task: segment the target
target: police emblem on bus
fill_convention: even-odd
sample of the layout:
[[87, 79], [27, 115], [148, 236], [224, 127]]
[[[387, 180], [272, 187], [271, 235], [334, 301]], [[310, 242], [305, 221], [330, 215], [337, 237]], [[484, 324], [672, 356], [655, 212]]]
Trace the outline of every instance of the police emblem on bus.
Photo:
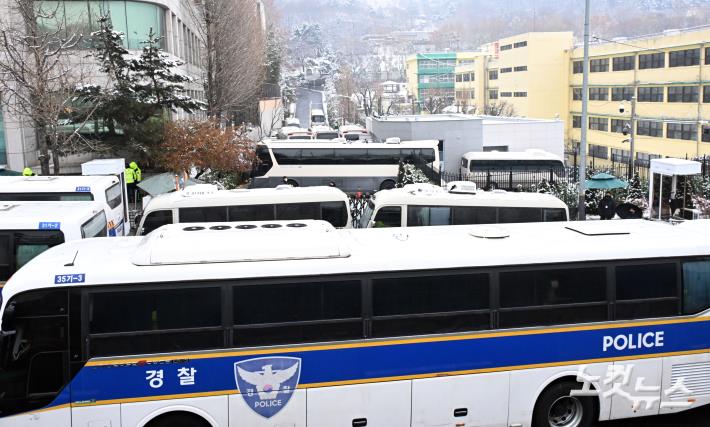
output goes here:
[[240, 361], [234, 364], [235, 379], [239, 391], [247, 405], [258, 414], [266, 418], [270, 418], [275, 415], [287, 405], [298, 385], [300, 377], [301, 358], [292, 357], [264, 357]]

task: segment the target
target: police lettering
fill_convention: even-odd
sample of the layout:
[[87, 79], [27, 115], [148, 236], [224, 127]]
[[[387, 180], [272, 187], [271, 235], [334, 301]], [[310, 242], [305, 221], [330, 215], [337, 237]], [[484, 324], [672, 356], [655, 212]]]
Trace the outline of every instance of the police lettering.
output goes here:
[[254, 402], [254, 406], [255, 408], [260, 407], [264, 408], [267, 407], [273, 407], [282, 406], [281, 400], [279, 399], [275, 399], [277, 400], [256, 401]]
[[664, 331], [660, 331], [656, 332], [650, 332], [631, 334], [622, 334], [614, 336], [603, 336], [603, 351], [606, 352], [611, 347], [617, 350], [629, 350], [646, 348], [663, 347]]

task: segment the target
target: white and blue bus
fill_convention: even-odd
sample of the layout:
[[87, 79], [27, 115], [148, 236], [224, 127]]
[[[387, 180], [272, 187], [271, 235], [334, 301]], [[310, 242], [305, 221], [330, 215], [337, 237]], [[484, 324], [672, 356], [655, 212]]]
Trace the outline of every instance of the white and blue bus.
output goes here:
[[117, 176], [109, 175], [105, 176], [60, 176], [0, 177], [0, 202], [49, 201], [95, 201], [103, 204], [108, 223], [108, 231], [110, 236], [121, 236], [129, 234], [130, 228], [125, 219], [122, 185]]
[[[532, 224], [474, 225], [397, 229], [338, 230], [321, 221], [171, 224], [143, 237], [77, 240], [43, 252], [12, 277], [3, 290], [0, 354], [0, 426], [25, 427], [111, 426], [118, 427], [403, 426], [462, 425], [558, 427], [589, 426], [595, 421], [674, 412], [710, 403], [710, 240], [694, 230], [641, 220], [586, 223], [553, 222]], [[641, 384], [635, 393], [651, 404], [636, 405], [623, 394], [605, 393]], [[607, 382], [604, 374], [631, 365], [627, 376]], [[575, 390], [599, 396], [572, 394]]]
[[41, 253], [52, 247], [68, 241], [93, 237], [105, 237], [107, 233], [107, 225], [106, 216], [102, 205], [97, 202], [82, 203], [72, 202], [4, 202], [0, 207], [0, 287], [20, 268]]

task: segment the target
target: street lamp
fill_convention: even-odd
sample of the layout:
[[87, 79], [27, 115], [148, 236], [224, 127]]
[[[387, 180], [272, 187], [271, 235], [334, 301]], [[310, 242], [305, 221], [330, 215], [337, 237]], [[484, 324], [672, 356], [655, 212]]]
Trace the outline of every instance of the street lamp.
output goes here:
[[[628, 141], [630, 145], [630, 153], [629, 168], [627, 176], [630, 180], [633, 176], [635, 165], [635, 144], [636, 112], [636, 96], [632, 96], [630, 100], [631, 106], [631, 113], [630, 122], [623, 127], [622, 133], [629, 136], [628, 140], [623, 140], [622, 143]], [[625, 111], [626, 100], [623, 100], [619, 106], [619, 111], [622, 115]]]

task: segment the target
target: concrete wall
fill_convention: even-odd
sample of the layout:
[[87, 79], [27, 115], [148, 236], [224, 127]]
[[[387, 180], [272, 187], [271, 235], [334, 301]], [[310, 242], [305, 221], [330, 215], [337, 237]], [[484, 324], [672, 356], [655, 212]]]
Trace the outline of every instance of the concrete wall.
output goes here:
[[563, 159], [565, 134], [564, 129], [564, 122], [560, 120], [548, 121], [525, 121], [483, 120], [482, 129], [483, 147], [507, 146], [507, 151], [523, 151], [529, 149], [541, 149], [554, 154]]

